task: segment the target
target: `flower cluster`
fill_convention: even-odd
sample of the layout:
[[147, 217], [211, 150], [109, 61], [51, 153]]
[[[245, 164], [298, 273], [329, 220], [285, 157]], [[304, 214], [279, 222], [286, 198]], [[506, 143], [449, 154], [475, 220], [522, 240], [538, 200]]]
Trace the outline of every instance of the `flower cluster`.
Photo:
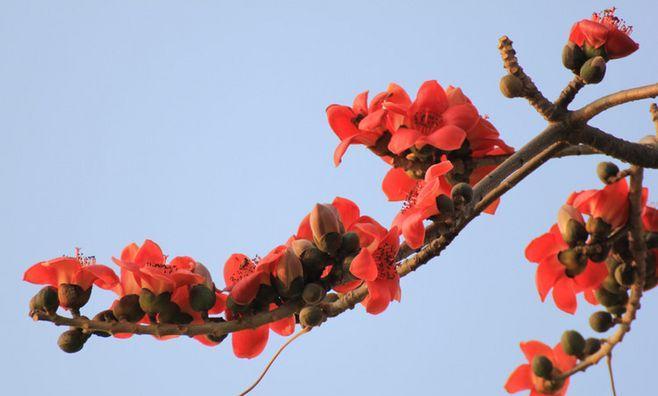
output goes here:
[[594, 84], [600, 82], [604, 77], [606, 70], [606, 61], [625, 57], [636, 51], [640, 46], [630, 38], [632, 27], [626, 25], [624, 21], [615, 15], [615, 7], [592, 15], [590, 20], [582, 20], [574, 24], [571, 30], [568, 41], [563, 50], [562, 58], [564, 66], [580, 76], [587, 84]]
[[[248, 318], [258, 313], [267, 313], [288, 302], [301, 301], [304, 305], [298, 315], [286, 317], [265, 325], [234, 332], [232, 338], [233, 353], [239, 358], [253, 358], [263, 351], [268, 341], [270, 330], [287, 337], [293, 333], [297, 322], [304, 327], [319, 326], [327, 317], [320, 304], [335, 301], [336, 293], [327, 294], [331, 289], [343, 294], [364, 284], [369, 293], [363, 304], [370, 314], [382, 313], [393, 299], [399, 301], [401, 293], [396, 264], [400, 233], [397, 227], [386, 229], [370, 217], [361, 215], [358, 206], [350, 200], [338, 197], [330, 204], [317, 204], [302, 221], [296, 233], [284, 244], [276, 247], [263, 258], [252, 259], [243, 254], [233, 254], [226, 261], [223, 271], [225, 288], [217, 288], [208, 269], [201, 263], [188, 256], [179, 256], [169, 260], [155, 241], [147, 240], [140, 246], [132, 243], [125, 247], [118, 258], [112, 260], [121, 268], [119, 277], [112, 269], [76, 252], [75, 257], [63, 257], [35, 264], [26, 271], [24, 278], [28, 282], [47, 285], [31, 301], [31, 314], [39, 312], [55, 314], [59, 306], [73, 311], [76, 317], [89, 299], [93, 284], [116, 293], [117, 297], [110, 308], [97, 314], [93, 319], [105, 322], [119, 322], [186, 325]], [[61, 335], [59, 346], [67, 352], [78, 352], [92, 334], [75, 328]], [[218, 345], [226, 336], [206, 334], [193, 337], [207, 346]], [[131, 337], [131, 334], [95, 332], [99, 336]], [[156, 336], [163, 341], [176, 336]]]
[[[352, 106], [330, 105], [327, 110], [329, 124], [341, 141], [334, 154], [334, 161], [337, 166], [348, 147], [357, 144], [365, 145], [393, 167], [384, 178], [383, 189], [389, 200], [406, 202], [392, 225], [401, 230], [407, 243], [414, 248], [421, 247], [424, 237], [423, 222], [427, 219], [434, 219], [442, 212], [449, 216], [453, 207], [445, 198], [450, 197], [453, 187], [461, 183], [475, 184], [494, 169], [496, 165], [478, 165], [476, 159], [491, 156], [498, 156], [514, 153], [513, 149], [502, 141], [497, 130], [485, 117], [481, 116], [468, 97], [458, 88], [450, 86], [445, 90], [437, 81], [432, 80], [422, 83], [413, 102], [403, 88], [396, 84], [390, 84], [386, 92], [380, 93], [368, 104], [366, 92], [358, 94]], [[486, 212], [493, 213], [498, 205], [497, 200]]]

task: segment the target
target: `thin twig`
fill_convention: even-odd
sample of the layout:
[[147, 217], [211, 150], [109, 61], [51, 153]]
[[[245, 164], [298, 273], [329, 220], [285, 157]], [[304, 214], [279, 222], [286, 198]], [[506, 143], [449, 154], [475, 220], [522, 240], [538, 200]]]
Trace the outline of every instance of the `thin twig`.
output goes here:
[[610, 379], [611, 388], [613, 395], [613, 396], [617, 396], [615, 384], [613, 371], [612, 366], [612, 352], [610, 352], [607, 356], [607, 360], [608, 371]]
[[567, 109], [568, 105], [573, 101], [580, 89], [586, 85], [583, 79], [579, 75], [575, 75], [574, 77], [562, 91], [559, 96], [555, 101], [554, 104], [560, 108]]
[[267, 364], [264, 369], [254, 383], [249, 386], [249, 387], [239, 394], [239, 396], [243, 396], [246, 395], [256, 387], [261, 381], [267, 373], [270, 368], [278, 357], [288, 345], [304, 334], [308, 333], [313, 327], [304, 327], [282, 345]]

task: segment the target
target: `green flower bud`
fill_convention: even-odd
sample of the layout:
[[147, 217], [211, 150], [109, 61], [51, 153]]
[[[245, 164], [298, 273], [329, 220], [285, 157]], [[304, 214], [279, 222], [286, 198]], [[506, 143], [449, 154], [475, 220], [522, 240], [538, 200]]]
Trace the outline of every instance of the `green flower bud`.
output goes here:
[[473, 198], [473, 190], [471, 186], [467, 183], [459, 183], [452, 187], [451, 196], [453, 201], [459, 204], [461, 203], [466, 204], [470, 203]]
[[455, 209], [454, 207], [454, 203], [451, 198], [444, 194], [440, 194], [440, 195], [436, 197], [436, 205], [438, 210], [441, 215], [448, 217], [453, 217]]
[[604, 60], [608, 60], [608, 56], [604, 46], [601, 46], [597, 48], [585, 44], [582, 48], [583, 51], [586, 58], [589, 59], [597, 57], [600, 57], [604, 59]]
[[320, 325], [326, 318], [324, 311], [318, 306], [306, 306], [300, 310], [299, 317], [300, 324], [304, 327], [315, 327]]
[[304, 275], [306, 281], [311, 282], [319, 280], [328, 262], [328, 256], [317, 248], [313, 243], [312, 246], [303, 251], [302, 255], [300, 256]]
[[501, 92], [505, 97], [510, 98], [514, 98], [523, 96], [524, 92], [524, 88], [523, 83], [519, 78], [511, 74], [507, 74], [501, 78], [499, 86]]
[[58, 288], [58, 297], [60, 304], [63, 308], [75, 309], [79, 309], [85, 305], [89, 300], [92, 291], [92, 287], [89, 287], [85, 292], [80, 286], [73, 284], [60, 284]]
[[622, 262], [617, 259], [613, 256], [609, 256], [606, 260], [606, 265], [609, 274], [614, 274], [615, 269], [619, 266]]
[[571, 247], [573, 247], [580, 244], [584, 244], [588, 237], [588, 234], [583, 224], [574, 219], [569, 219], [567, 223], [565, 232], [562, 235], [566, 243]]
[[562, 348], [566, 354], [578, 357], [582, 356], [585, 346], [585, 340], [582, 335], [578, 332], [574, 330], [570, 330], [564, 332], [561, 338], [561, 342]]
[[348, 256], [357, 253], [360, 249], [360, 243], [358, 235], [354, 232], [348, 232], [343, 234], [342, 238], [341, 245], [339, 252], [341, 256]]
[[194, 319], [191, 315], [185, 312], [180, 312], [176, 317], [174, 323], [183, 325], [191, 323]]
[[177, 304], [173, 302], [165, 303], [161, 308], [160, 312], [158, 314], [157, 319], [159, 323], [176, 323], [179, 318], [181, 313], [182, 313], [180, 308]]
[[565, 271], [568, 277], [574, 277], [578, 275], [583, 272], [586, 268], [587, 264], [587, 257], [581, 252], [574, 249], [568, 249], [558, 253], [558, 259], [565, 267]]
[[590, 326], [595, 332], [603, 333], [607, 331], [614, 326], [614, 322], [611, 314], [607, 312], [603, 311], [597, 311], [590, 316], [589, 321]]
[[139, 299], [140, 301], [140, 296], [136, 294], [129, 294], [124, 296], [118, 301], [114, 305], [112, 310], [115, 317], [120, 320], [125, 320], [129, 322], [135, 323], [142, 319], [145, 313], [140, 306]]
[[616, 177], [620, 171], [617, 165], [611, 162], [600, 162], [597, 166], [596, 171], [599, 178], [603, 183], [608, 184], [612, 178]]
[[613, 294], [617, 294], [622, 292], [626, 289], [620, 285], [619, 284], [616, 280], [614, 276], [614, 274], [609, 274], [603, 281], [601, 286], [607, 291]]
[[305, 286], [302, 294], [302, 298], [306, 304], [311, 305], [315, 305], [320, 303], [323, 299], [325, 297], [326, 291], [324, 287], [317, 283], [310, 283]]
[[[112, 310], [104, 310], [95, 315], [92, 320], [96, 321], [105, 322], [116, 322], [117, 320], [115, 316], [114, 315]], [[110, 333], [102, 331], [94, 331], [93, 334], [102, 337], [110, 337], [111, 335]]]
[[624, 263], [616, 268], [615, 271], [614, 276], [617, 282], [621, 285], [626, 287], [630, 287], [633, 283], [635, 278], [635, 271], [633, 267]]
[[586, 231], [598, 240], [602, 240], [606, 238], [610, 233], [612, 228], [610, 224], [606, 223], [602, 218], [598, 217], [590, 217], [586, 224]]
[[336, 256], [342, 242], [342, 234], [335, 232], [331, 232], [325, 234], [322, 236], [315, 239], [315, 243], [320, 250], [332, 256]]
[[72, 353], [79, 352], [83, 347], [85, 343], [89, 337], [89, 335], [83, 333], [80, 329], [76, 328], [71, 330], [66, 331], [59, 336], [57, 343], [61, 350], [67, 353]]
[[588, 84], [596, 84], [602, 81], [605, 75], [606, 69], [606, 61], [603, 57], [597, 56], [598, 57], [591, 58], [586, 61], [581, 68], [579, 74], [582, 79]]
[[31, 312], [36, 311], [44, 311], [50, 314], [52, 314], [56, 312], [59, 305], [58, 291], [57, 288], [50, 286], [44, 286], [33, 298], [33, 304], [31, 304]]
[[139, 302], [141, 309], [145, 312], [149, 314], [153, 314], [157, 313], [157, 309], [155, 307], [156, 299], [156, 295], [149, 290], [150, 289], [143, 288], [139, 295]]
[[216, 301], [216, 296], [214, 291], [205, 285], [200, 284], [193, 286], [190, 290], [190, 304], [193, 310], [201, 312], [210, 310], [215, 305]]
[[601, 342], [599, 339], [595, 338], [588, 338], [586, 341], [584, 350], [584, 354], [585, 356], [589, 356], [599, 351], [599, 350], [601, 346]]
[[577, 73], [586, 60], [585, 54], [581, 48], [572, 42], [568, 42], [563, 48], [562, 55], [562, 63], [567, 69], [571, 70], [575, 73]]
[[551, 379], [554, 366], [550, 359], [545, 356], [541, 355], [536, 355], [533, 359], [531, 364], [533, 373], [539, 377], [546, 379]]
[[606, 307], [610, 307], [616, 305], [623, 304], [624, 296], [628, 297], [623, 293], [612, 293], [604, 288], [600, 288], [596, 290], [595, 295], [597, 299], [602, 305]]

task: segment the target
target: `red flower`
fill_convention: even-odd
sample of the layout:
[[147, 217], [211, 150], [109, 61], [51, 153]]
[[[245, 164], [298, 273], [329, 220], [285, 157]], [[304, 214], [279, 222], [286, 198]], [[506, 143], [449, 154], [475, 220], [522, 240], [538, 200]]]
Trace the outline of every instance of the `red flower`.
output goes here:
[[[231, 291], [231, 297], [238, 299], [240, 303], [246, 301], [251, 302], [256, 296], [261, 284], [269, 284], [269, 266], [257, 264], [243, 254], [232, 254], [226, 262], [224, 268], [224, 277], [227, 289]], [[283, 336], [291, 335], [294, 331], [295, 324], [294, 315], [253, 329], [246, 329], [232, 333], [232, 345], [235, 356], [241, 358], [253, 358], [259, 355], [264, 349], [268, 341], [270, 329]], [[231, 320], [237, 315], [230, 310], [226, 309], [227, 320]], [[270, 304], [270, 310], [275, 309], [276, 305]]]
[[329, 123], [332, 129], [341, 140], [334, 153], [334, 162], [337, 167], [340, 164], [342, 157], [350, 145], [355, 144], [362, 144], [368, 146], [372, 146], [384, 132], [383, 123], [385, 111], [382, 107], [383, 100], [387, 94], [380, 92], [371, 102], [369, 107], [367, 103], [368, 90], [356, 96], [352, 107], [341, 105], [330, 105], [326, 110]]
[[569, 378], [565, 379], [563, 384], [551, 384], [546, 380], [535, 375], [532, 370], [531, 364], [534, 357], [540, 355], [544, 356], [550, 360], [554, 366], [555, 374], [559, 374], [567, 371], [573, 368], [576, 364], [576, 358], [568, 355], [563, 350], [559, 343], [552, 349], [548, 346], [538, 341], [530, 341], [520, 343], [520, 347], [529, 363], [518, 366], [512, 373], [505, 384], [505, 390], [509, 393], [514, 393], [525, 390], [531, 390], [530, 396], [541, 396], [546, 395], [561, 396], [565, 395], [569, 384]]
[[615, 7], [603, 11], [599, 14], [593, 14], [591, 20], [582, 20], [574, 24], [570, 32], [569, 41], [581, 47], [585, 45], [595, 48], [605, 47], [604, 48], [609, 59], [615, 59], [625, 57], [636, 51], [639, 47], [638, 43], [632, 40], [629, 35], [632, 31], [632, 27], [625, 25], [624, 21], [614, 15]]
[[544, 301], [549, 291], [553, 288], [553, 298], [557, 307], [565, 312], [573, 314], [577, 308], [576, 294], [583, 292], [587, 301], [593, 304], [598, 304], [594, 292], [601, 284], [609, 272], [604, 262], [596, 263], [588, 260], [585, 270], [573, 278], [566, 275], [565, 268], [558, 259], [558, 253], [569, 248], [563, 238], [557, 224], [554, 224], [548, 232], [533, 240], [527, 247], [525, 253], [527, 260], [539, 264], [536, 274], [536, 284], [541, 300]]
[[103, 289], [112, 289], [120, 281], [112, 269], [104, 265], [96, 264], [95, 258], [82, 256], [78, 248], [76, 248], [76, 252], [74, 257], [64, 256], [49, 260], [40, 262], [30, 267], [24, 274], [23, 280], [31, 283], [38, 284], [49, 285], [57, 287], [62, 284], [69, 284], [76, 285], [86, 291], [94, 284]]
[[399, 247], [399, 230], [394, 226], [389, 231], [374, 221], [354, 224], [353, 229], [359, 236], [362, 249], [353, 260], [350, 266], [350, 272], [356, 277], [365, 281], [368, 289], [368, 295], [362, 302], [369, 314], [378, 314], [384, 311], [392, 300], [400, 301], [401, 293], [399, 276], [396, 269], [396, 258]]
[[443, 176], [453, 168], [451, 161], [443, 161], [432, 166], [427, 170], [424, 180], [413, 179], [407, 175], [405, 171], [399, 168], [393, 168], [386, 175], [383, 182], [383, 189], [389, 200], [394, 201], [405, 200], [405, 206], [394, 219], [393, 226], [400, 229], [407, 243], [413, 248], [418, 248], [423, 244], [425, 235], [424, 220], [439, 213], [436, 203], [436, 199], [440, 194], [450, 195], [451, 186]]
[[[629, 206], [628, 197], [629, 189], [626, 180], [622, 178], [618, 181], [608, 185], [600, 190], [589, 190], [572, 193], [566, 203], [578, 209], [581, 213], [596, 217], [600, 217], [614, 229], [625, 225], [628, 218], [628, 210]], [[642, 193], [642, 206], [647, 202], [648, 191], [645, 187]]]
[[121, 275], [122, 280], [120, 289], [116, 292], [121, 295], [132, 294], [139, 294], [142, 288], [148, 289], [156, 295], [165, 292], [172, 292], [178, 287], [200, 283], [204, 283], [204, 277], [193, 272], [196, 262], [191, 257], [179, 256], [166, 263], [167, 258], [156, 243], [147, 239], [140, 247], [134, 243], [125, 247], [119, 259], [113, 257], [113, 261], [122, 268]]
[[384, 101], [384, 108], [394, 113], [404, 116], [404, 120], [393, 123], [389, 122], [389, 126], [392, 136], [388, 149], [395, 154], [399, 154], [414, 146], [418, 148], [428, 145], [446, 151], [451, 151], [459, 149], [466, 138], [466, 131], [474, 126], [478, 120], [478, 112], [472, 104], [467, 102], [461, 103], [451, 103], [443, 88], [433, 79], [422, 84], [418, 91], [416, 100], [412, 103], [402, 101], [395, 103], [388, 101]]

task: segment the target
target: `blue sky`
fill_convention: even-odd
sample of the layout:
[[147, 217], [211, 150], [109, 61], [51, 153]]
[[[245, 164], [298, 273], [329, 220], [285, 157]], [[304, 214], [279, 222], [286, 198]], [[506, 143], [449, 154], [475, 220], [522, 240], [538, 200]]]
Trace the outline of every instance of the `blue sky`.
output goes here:
[[[92, 339], [81, 353], [67, 356], [55, 346], [60, 329], [27, 318], [27, 301], [39, 288], [20, 281], [24, 270], [37, 261], [71, 253], [77, 245], [107, 264], [129, 242], [153, 238], [171, 255], [191, 255], [206, 264], [220, 280], [222, 264], [231, 253], [264, 254], [294, 232], [300, 219], [317, 202], [330, 202], [336, 194], [358, 201], [363, 211], [389, 224], [399, 206], [387, 202], [379, 186], [387, 166], [362, 148], [351, 149], [338, 169], [330, 162], [337, 140], [327, 125], [324, 110], [330, 103], [351, 103], [353, 96], [367, 88], [376, 93], [394, 80], [413, 93], [427, 79], [462, 87], [483, 114], [488, 114], [508, 143], [518, 148], [543, 128], [543, 122], [524, 101], [504, 99], [497, 89], [503, 71], [496, 47], [498, 37], [506, 33], [514, 41], [522, 64], [548, 97], [555, 97], [571, 77], [559, 60], [571, 23], [612, 4], [598, 1], [511, 2], [359, 1], [308, 2], [40, 1], [2, 1], [0, 5], [0, 179], [4, 188], [0, 198], [0, 234], [4, 255], [0, 273], [1, 350], [0, 367], [7, 394], [70, 394], [71, 388], [102, 396], [128, 390], [136, 394], [198, 392], [233, 395], [252, 381], [284, 338], [273, 336], [265, 353], [253, 361], [233, 358], [229, 342], [211, 350], [185, 338], [164, 343], [145, 336], [124, 340]], [[262, 395], [443, 394], [504, 394], [502, 387], [509, 373], [523, 360], [517, 343], [532, 338], [555, 344], [564, 329], [577, 328], [589, 335], [587, 316], [594, 310], [581, 299], [578, 314], [571, 317], [539, 301], [534, 284], [534, 267], [522, 256], [526, 244], [553, 224], [556, 212], [570, 191], [601, 186], [593, 170], [600, 157], [560, 159], [549, 163], [505, 197], [496, 216], [481, 217], [438, 259], [402, 281], [403, 299], [379, 316], [368, 316], [361, 307], [325, 324], [291, 345], [254, 394]], [[658, 66], [656, 3], [649, 1], [618, 2], [619, 13], [632, 25], [641, 49], [629, 58], [610, 62], [605, 82], [585, 89], [574, 103], [578, 106], [615, 90], [656, 82]], [[613, 356], [620, 394], [647, 394], [655, 371], [658, 296], [647, 295], [632, 333]], [[593, 124], [632, 141], [652, 132], [647, 101], [616, 108], [593, 120]], [[572, 380], [571, 395], [609, 394], [606, 369], [602, 365]], [[110, 293], [96, 291], [88, 312], [99, 311], [112, 301]], [[657, 187], [656, 173], [648, 173], [647, 186]]]

